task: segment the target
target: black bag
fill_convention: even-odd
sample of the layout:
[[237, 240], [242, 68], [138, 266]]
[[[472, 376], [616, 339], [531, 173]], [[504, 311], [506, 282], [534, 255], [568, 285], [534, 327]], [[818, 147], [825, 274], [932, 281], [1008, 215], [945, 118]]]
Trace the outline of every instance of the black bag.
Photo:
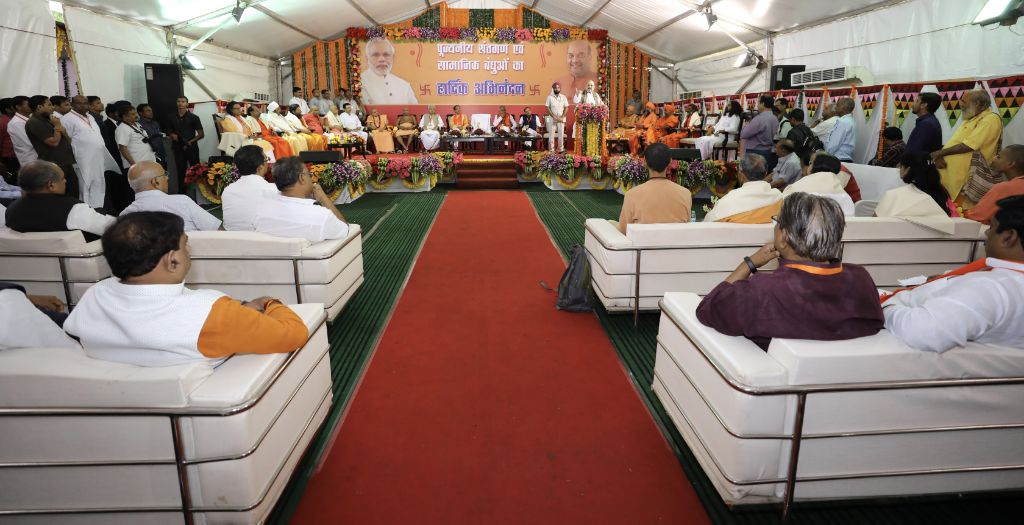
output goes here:
[[557, 309], [573, 312], [592, 312], [594, 299], [590, 286], [591, 272], [585, 249], [580, 245], [573, 245], [569, 265], [561, 277], [558, 288], [558, 297], [556, 305]]
[[787, 138], [793, 141], [795, 147], [795, 151], [800, 158], [804, 159], [812, 153], [824, 147], [822, 143], [805, 124], [801, 124], [792, 128], [787, 135]]

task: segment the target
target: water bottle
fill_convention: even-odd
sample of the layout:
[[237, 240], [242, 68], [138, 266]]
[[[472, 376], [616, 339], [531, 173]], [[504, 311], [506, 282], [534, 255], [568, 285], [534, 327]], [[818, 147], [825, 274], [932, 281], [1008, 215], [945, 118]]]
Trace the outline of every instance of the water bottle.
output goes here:
[[691, 210], [690, 222], [692, 223], [697, 222], [697, 217], [696, 212], [695, 210]]

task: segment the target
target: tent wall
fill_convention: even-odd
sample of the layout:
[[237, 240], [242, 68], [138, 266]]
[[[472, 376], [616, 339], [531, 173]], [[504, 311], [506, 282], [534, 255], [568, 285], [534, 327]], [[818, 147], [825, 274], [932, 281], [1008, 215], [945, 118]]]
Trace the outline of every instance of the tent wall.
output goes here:
[[[970, 24], [986, 0], [911, 0], [902, 3], [822, 25], [775, 36], [773, 40], [773, 63], [777, 65], [805, 65], [810, 69], [844, 66], [863, 66], [873, 75], [872, 84], [890, 83], [933, 81], [963, 78], [985, 78], [1017, 73], [1024, 70], [1024, 40], [1006, 27], [984, 28]], [[703, 90], [717, 94], [733, 93], [750, 75], [752, 68], [734, 69], [731, 64], [742, 51], [738, 48], [715, 55], [677, 63], [679, 77], [689, 90]], [[768, 89], [767, 77], [760, 74], [746, 90]], [[764, 42], [751, 45], [766, 57]]]
[[2, 69], [0, 76], [0, 96], [6, 97], [18, 95], [30, 96], [40, 93], [51, 95], [58, 92], [59, 80], [57, 67], [55, 23], [46, 3], [38, 0], [3, 0], [3, 7], [0, 11], [0, 62]]

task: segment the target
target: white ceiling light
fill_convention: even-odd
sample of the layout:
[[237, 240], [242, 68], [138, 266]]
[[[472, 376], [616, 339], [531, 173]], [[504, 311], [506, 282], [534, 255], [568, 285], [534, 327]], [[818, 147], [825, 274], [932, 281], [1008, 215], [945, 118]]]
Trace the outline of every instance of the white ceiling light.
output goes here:
[[199, 59], [193, 55], [181, 54], [179, 57], [179, 62], [182, 67], [187, 70], [203, 70], [206, 68]]
[[248, 4], [242, 6], [240, 0], [236, 0], [236, 8], [232, 9], [231, 13], [236, 22], [236, 23], [240, 23], [243, 14], [248, 6]]
[[733, 65], [734, 68], [740, 68], [749, 66], [757, 63], [757, 58], [756, 53], [752, 50], [748, 50], [745, 54], [739, 55]]
[[1021, 7], [1024, 6], [1024, 0], [988, 0], [973, 22], [973, 24], [982, 25], [987, 25], [999, 23], [1001, 25], [1013, 25], [1024, 12]]

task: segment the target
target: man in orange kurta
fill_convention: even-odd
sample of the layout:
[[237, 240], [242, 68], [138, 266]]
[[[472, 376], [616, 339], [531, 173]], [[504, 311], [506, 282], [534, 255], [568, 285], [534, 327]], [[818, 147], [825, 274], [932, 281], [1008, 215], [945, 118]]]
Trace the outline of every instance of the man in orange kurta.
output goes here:
[[273, 146], [275, 158], [279, 159], [295, 155], [294, 154], [288, 142], [273, 133], [260, 119], [260, 109], [254, 105], [250, 105], [247, 111], [247, 116], [246, 120], [252, 128], [254, 123], [259, 127], [261, 137]]
[[637, 155], [639, 151], [639, 142], [640, 132], [637, 128], [640, 118], [636, 113], [636, 106], [631, 102], [627, 107], [625, 115], [619, 119], [613, 135], [627, 139], [629, 151], [632, 155]]
[[639, 128], [644, 134], [647, 146], [657, 142], [657, 136], [655, 130], [656, 124], [659, 118], [657, 112], [657, 108], [653, 102], [647, 102], [645, 106], [645, 112], [640, 121]]
[[676, 133], [679, 124], [679, 120], [677, 115], [675, 106], [667, 103], [664, 107], [665, 115], [656, 124], [656, 131], [660, 141], [668, 145], [672, 148], [678, 147], [681, 137], [667, 140], [664, 140], [669, 136]]

